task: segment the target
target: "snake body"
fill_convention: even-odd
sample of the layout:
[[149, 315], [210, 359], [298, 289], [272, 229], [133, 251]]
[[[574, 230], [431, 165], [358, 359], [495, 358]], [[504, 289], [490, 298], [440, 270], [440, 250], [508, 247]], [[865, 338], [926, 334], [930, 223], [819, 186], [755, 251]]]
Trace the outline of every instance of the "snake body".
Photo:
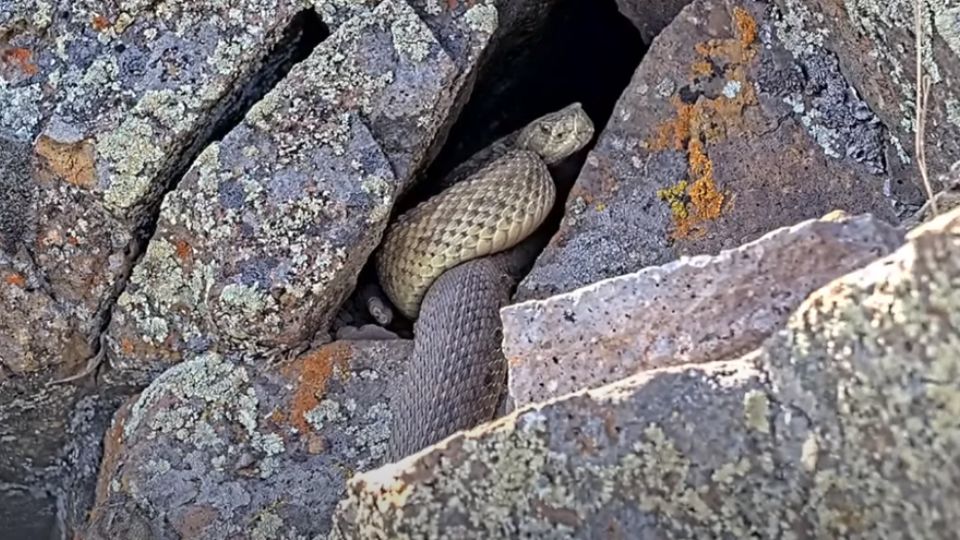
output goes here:
[[449, 174], [444, 183], [456, 178], [450, 187], [400, 216], [388, 229], [375, 261], [383, 292], [403, 315], [414, 320], [414, 349], [408, 368], [396, 386], [391, 399], [392, 418], [389, 458], [396, 460], [413, 453], [461, 429], [466, 429], [493, 418], [505, 391], [506, 362], [500, 349], [502, 329], [499, 309], [506, 304], [523, 268], [534, 258], [544, 239], [536, 232], [554, 205], [557, 193], [548, 166], [555, 164], [584, 147], [593, 136], [594, 126], [578, 102], [541, 117], [482, 151]]

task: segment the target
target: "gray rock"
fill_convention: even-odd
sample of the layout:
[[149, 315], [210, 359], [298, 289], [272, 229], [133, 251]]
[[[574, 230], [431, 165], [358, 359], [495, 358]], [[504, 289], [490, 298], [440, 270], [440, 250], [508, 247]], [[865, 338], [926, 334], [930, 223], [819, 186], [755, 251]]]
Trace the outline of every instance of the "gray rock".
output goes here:
[[960, 209], [912, 231], [907, 246], [816, 291], [761, 348], [738, 359], [646, 371], [613, 384], [520, 409], [507, 417], [450, 438], [400, 462], [358, 475], [349, 482], [348, 497], [338, 506], [332, 538], [402, 538], [447, 535], [458, 538], [730, 537], [867, 538], [891, 537], [950, 538], [960, 517], [960, 470], [956, 462], [960, 432], [956, 411], [960, 390], [954, 375], [960, 367], [960, 342], [955, 314], [960, 306]]
[[[893, 223], [898, 219], [883, 187], [893, 173], [879, 170], [878, 145], [887, 152], [886, 132], [828, 62], [822, 66], [800, 65], [775, 38], [770, 16], [771, 6], [765, 3], [700, 0], [688, 5], [653, 43], [616, 106], [569, 195], [560, 228], [516, 292], [515, 300], [541, 299], [611, 277], [670, 262], [684, 255], [715, 254], [755, 239], [772, 230], [841, 209], [853, 214], [869, 213]], [[803, 101], [803, 112], [783, 101], [788, 93]], [[862, 148], [848, 155], [845, 144], [863, 140]], [[837, 142], [838, 153], [825, 146], [824, 140]]]
[[404, 367], [411, 349], [408, 340], [334, 342], [310, 351], [291, 361], [266, 369], [252, 369], [241, 362], [211, 353], [186, 360], [157, 377], [142, 393], [122, 407], [108, 433], [95, 502], [85, 538], [310, 538], [329, 531], [330, 517], [351, 473], [381, 465], [389, 432], [389, 387]]
[[[141, 248], [140, 243], [165, 190], [264, 69], [263, 61], [301, 6], [269, 0], [239, 0], [226, 9], [223, 1], [109, 2], [52, 2], [48, 0], [11, 0], [0, 4], [0, 136], [3, 140], [3, 248], [0, 252], [0, 441], [0, 480], [44, 494], [27, 513], [0, 494], [0, 537], [16, 536], [7, 526], [24, 520], [37, 530], [49, 527], [49, 515], [66, 521], [87, 509], [67, 507], [84, 495], [61, 497], [56, 507], [42, 505], [76, 480], [78, 490], [91, 488], [62, 456], [67, 439], [87, 440], [67, 429], [84, 409], [82, 399], [90, 390], [67, 386], [45, 387], [47, 381], [80, 372], [94, 351], [108, 311]], [[11, 150], [21, 159], [17, 174], [9, 175]], [[27, 156], [17, 146], [30, 148]]]
[[691, 0], [617, 0], [616, 2], [619, 10], [639, 31], [644, 42], [648, 44], [671, 22]]
[[830, 281], [892, 252], [904, 242], [902, 233], [869, 215], [829, 222], [812, 220], [772, 232], [749, 244], [711, 256], [695, 256], [610, 279], [544, 300], [524, 302], [503, 308], [503, 349], [509, 363], [510, 398], [519, 407], [583, 389], [611, 383], [647, 369], [718, 360], [752, 350], [785, 323], [790, 313], [812, 292]]
[[202, 153], [178, 187], [165, 198], [156, 232], [119, 300], [108, 330], [113, 368], [155, 374], [187, 355], [212, 350], [275, 355], [300, 350], [315, 338], [322, 342], [337, 309], [356, 284], [356, 277], [380, 239], [397, 196], [410, 186], [411, 180], [464, 88], [471, 68], [486, 46], [497, 21], [495, 8], [479, 3], [462, 16], [490, 18], [470, 35], [470, 43], [454, 61], [413, 9], [401, 0], [386, 0], [370, 11], [349, 19], [249, 112], [242, 123]]
[[[65, 520], [88, 511], [81, 507], [91, 486], [73, 477], [61, 459], [76, 404], [87, 394], [102, 395], [104, 387], [45, 386], [49, 380], [81, 373], [95, 351], [114, 306], [157, 221], [163, 194], [175, 184], [214, 134], [219, 138], [239, 110], [275, 81], [277, 70], [291, 62], [290, 38], [303, 33], [305, 3], [295, 0], [183, 1], [108, 3], [83, 1], [61, 6], [46, 0], [15, 0], [0, 5], [0, 137], [31, 149], [33, 155], [11, 157], [16, 146], [4, 144], [0, 264], [0, 388], [0, 479], [14, 486], [29, 485], [42, 501], [71, 487], [54, 508], [35, 505], [37, 525], [56, 512]], [[358, 37], [354, 47], [438, 60], [418, 72], [395, 70], [396, 83], [383, 92], [353, 96], [374, 99], [369, 103], [350, 102], [343, 80], [332, 94], [287, 94], [307, 101], [291, 108], [269, 99], [254, 113], [303, 113], [302, 117], [260, 118], [260, 126], [277, 130], [274, 138], [241, 128], [229, 140], [261, 144], [255, 149], [319, 161], [297, 171], [274, 169], [242, 152], [252, 146], [213, 146], [198, 165], [219, 154], [248, 166], [247, 174], [280, 174], [267, 203], [272, 211], [284, 210], [283, 196], [297, 195], [296, 184], [307, 174], [338, 166], [342, 182], [384, 177], [358, 186], [330, 185], [332, 173], [309, 181], [329, 191], [313, 193], [303, 204], [323, 202], [324, 219], [338, 219], [350, 208], [371, 222], [360, 231], [322, 220], [297, 229], [278, 227], [268, 239], [279, 242], [254, 251], [248, 238], [242, 246], [252, 260], [233, 259], [222, 271], [212, 312], [226, 315], [217, 320], [236, 342], [255, 341], [253, 331], [264, 332], [262, 348], [282, 349], [322, 326], [326, 310], [350, 284], [343, 269], [358, 267], [377, 238], [377, 229], [407, 177], [436, 151], [477, 74], [479, 56], [492, 30], [510, 34], [491, 1], [447, 6], [431, 0], [411, 2], [432, 32], [401, 2], [319, 0], [313, 4], [332, 31], [360, 16], [369, 22], [373, 5], [392, 23], [387, 30]], [[96, 379], [108, 388], [145, 383], [173, 360], [168, 349], [178, 343], [158, 342], [137, 361], [121, 335], [111, 343], [117, 368]], [[287, 326], [279, 330], [275, 319], [251, 317], [251, 328], [239, 328], [251, 298], [242, 287], [287, 279], [292, 285], [283, 297]], [[296, 131], [289, 123], [314, 118], [330, 119], [333, 127], [349, 125], [358, 156], [329, 158], [330, 147], [309, 138], [337, 131]], [[297, 255], [331, 267], [291, 278], [285, 271], [310, 270], [305, 263], [271, 266], [295, 250], [283, 242], [293, 234], [310, 239], [312, 251]], [[155, 257], [188, 229], [161, 222], [156, 243], [135, 280], [156, 264], [188, 263]], [[227, 184], [214, 198], [165, 203], [184, 215], [234, 201], [240, 193]], [[140, 310], [152, 317], [143, 324], [157, 336], [164, 332], [165, 317], [190, 319], [163, 302]], [[32, 518], [4, 500], [0, 493], [0, 537], [11, 533], [5, 525]], [[349, 60], [334, 56], [303, 78], [328, 80], [334, 63]], [[240, 314], [217, 303], [225, 297], [242, 303]], [[203, 337], [189, 336], [192, 351], [207, 347]], [[173, 288], [160, 291], [155, 299], [190, 291]], [[323, 198], [350, 191], [354, 196], [341, 202]], [[192, 253], [190, 245], [174, 244], [175, 254]], [[356, 69], [380, 70], [381, 64], [359, 64]], [[210, 179], [195, 168], [193, 182]], [[207, 237], [205, 257], [217, 253]], [[355, 240], [347, 254], [335, 249]], [[281, 222], [265, 224], [288, 225], [297, 218], [288, 216]], [[178, 275], [171, 274], [163, 285], [175, 285]], [[297, 145], [324, 147], [314, 152]], [[194, 186], [194, 195], [210, 195]], [[395, 62], [411, 67], [410, 59]]]
[[[890, 166], [905, 169], [904, 174], [892, 188], [917, 190], [919, 182], [915, 161], [913, 124], [916, 114], [915, 2], [911, 0], [895, 0], [891, 2], [826, 0], [803, 1], [793, 0], [776, 0], [778, 11], [775, 25], [780, 38], [793, 55], [800, 57], [819, 55], [828, 50], [837, 56], [843, 72], [890, 131], [888, 135], [896, 151], [889, 158]], [[953, 2], [922, 2], [924, 44], [922, 53], [924, 72], [931, 80], [926, 126], [926, 154], [932, 182], [960, 157], [960, 93], [955, 82], [960, 76], [960, 8]]]

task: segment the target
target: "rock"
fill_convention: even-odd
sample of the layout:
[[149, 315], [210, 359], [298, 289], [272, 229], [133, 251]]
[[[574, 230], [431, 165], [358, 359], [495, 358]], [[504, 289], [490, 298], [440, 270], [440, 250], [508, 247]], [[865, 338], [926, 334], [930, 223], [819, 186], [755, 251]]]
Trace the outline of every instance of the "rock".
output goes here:
[[[0, 189], [0, 419], [0, 480], [17, 490], [26, 485], [44, 501], [74, 481], [60, 459], [77, 402], [88, 394], [101, 395], [110, 387], [129, 393], [181, 357], [174, 340], [135, 341], [144, 335], [182, 338], [195, 325], [205, 333], [187, 335], [190, 355], [207, 348], [206, 337], [228, 335], [234, 346], [255, 342], [259, 349], [302, 349], [349, 283], [348, 269], [361, 264], [404, 181], [436, 152], [471, 87], [489, 34], [510, 35], [510, 21], [498, 18], [497, 6], [534, 16], [548, 1], [521, 4], [505, 0], [442, 5], [432, 0], [373, 2], [258, 0], [183, 2], [81, 3], [64, 8], [46, 0], [14, 0], [0, 5]], [[326, 80], [327, 87], [288, 84], [270, 95], [232, 135], [230, 127], [322, 34], [379, 15], [391, 23], [387, 30], [356, 35], [352, 46], [406, 56], [396, 64], [411, 67], [411, 57], [439, 60], [418, 72], [394, 70], [395, 80], [379, 93], [329, 86], [331, 73], [351, 59], [334, 57], [313, 65], [320, 73], [301, 74], [301, 80]], [[218, 226], [202, 231], [198, 245], [169, 242], [192, 239], [186, 218], [217, 208], [239, 193], [230, 182], [230, 163], [210, 171], [214, 158], [235, 159], [249, 179], [277, 178], [277, 191], [297, 195], [296, 185], [325, 189], [302, 200], [303, 214], [268, 223], [252, 221], [249, 231], [278, 226], [260, 239], [279, 243], [259, 245], [241, 234], [240, 223], [205, 214]], [[331, 157], [329, 145], [314, 152], [296, 145], [331, 132], [297, 133], [284, 122], [324, 119], [331, 126], [349, 126], [355, 156], [334, 156], [325, 163], [306, 163]], [[9, 504], [0, 492], [0, 537], [16, 519], [38, 525], [55, 513], [72, 517], [90, 509], [63, 507], [86, 498], [78, 492], [56, 502], [61, 508], [35, 506], [36, 520]], [[95, 388], [86, 380], [48, 387], [49, 379], [81, 374], [99, 347], [111, 318], [113, 370], [100, 373]], [[158, 224], [161, 202], [211, 140], [215, 140], [178, 191], [165, 199], [165, 219]], [[251, 147], [291, 161], [285, 170], [242, 153]], [[272, 193], [260, 211], [280, 211], [298, 206]], [[114, 306], [142, 255], [126, 305], [113, 316]], [[256, 285], [279, 283], [277, 298], [248, 294]], [[146, 284], [154, 287], [156, 305], [136, 305]], [[260, 317], [255, 307], [279, 301], [285, 310]], [[225, 187], [213, 199], [185, 199], [184, 192], [204, 198], [212, 194], [202, 182]], [[152, 283], [145, 277], [157, 266], [175, 271]], [[361, 229], [337, 221], [349, 207]], [[202, 304], [211, 309], [198, 315], [176, 311]], [[306, 251], [284, 243], [294, 236], [306, 242]], [[336, 172], [306, 179], [302, 176], [332, 166]], [[225, 250], [213, 242], [228, 238], [238, 250]], [[218, 284], [209, 299], [196, 286]], [[322, 221], [290, 228], [297, 221], [319, 217]], [[220, 314], [211, 333], [207, 315]], [[260, 272], [285, 261], [274, 275]], [[157, 242], [143, 256], [155, 228]], [[351, 198], [332, 202], [328, 197], [344, 194]], [[300, 104], [284, 103], [285, 98], [306, 100]], [[336, 249], [351, 242], [349, 254]], [[353, 67], [378, 70], [380, 64]], [[336, 184], [367, 180], [359, 186]]]
[[84, 496], [68, 497], [52, 506], [52, 498], [75, 479], [70, 462], [60, 457], [88, 390], [65, 386], [45, 387], [48, 380], [81, 371], [95, 350], [106, 315], [138, 253], [140, 241], [158, 206], [163, 192], [228, 113], [223, 104], [234, 104], [268, 70], [262, 63], [299, 8], [269, 2], [271, 9], [262, 9], [265, 0], [239, 0], [227, 11], [217, 1], [189, 2], [60, 3], [43, 0], [11, 0], [0, 6], [0, 145], [3, 245], [0, 251], [0, 443], [0, 478], [5, 485], [26, 486], [39, 496], [29, 510], [7, 501], [7, 492], [0, 493], [0, 537], [18, 536], [15, 523], [27, 522], [34, 531], [54, 529], [49, 518], [58, 514], [67, 521], [76, 509], [65, 507]]
[[616, 3], [620, 12], [638, 29], [644, 42], [649, 44], [662, 30], [668, 26], [690, 0], [617, 0]]
[[329, 530], [330, 517], [351, 473], [381, 465], [389, 432], [388, 387], [404, 367], [411, 349], [408, 340], [333, 342], [306, 353], [292, 361], [266, 369], [257, 369], [241, 359], [231, 359], [210, 353], [186, 360], [157, 377], [141, 394], [121, 407], [107, 436], [94, 509], [85, 538], [312, 538]]
[[[246, 119], [221, 141], [205, 149], [176, 190], [165, 199], [156, 233], [118, 303], [108, 332], [113, 367], [154, 373], [188, 355], [211, 350], [245, 352], [285, 353], [309, 343], [316, 333], [325, 332], [345, 296], [354, 288], [357, 274], [379, 241], [397, 195], [405, 189], [465, 82], [465, 75], [416, 14], [405, 2], [388, 0], [367, 14], [349, 19], [246, 115]], [[472, 47], [463, 53], [475, 59], [493, 27], [474, 33]]]
[[718, 360], [753, 350], [785, 323], [790, 313], [812, 292], [830, 281], [893, 251], [903, 243], [903, 233], [868, 215], [829, 222], [812, 220], [777, 230], [743, 246], [711, 256], [684, 257], [676, 261], [607, 280], [547, 299], [511, 305], [500, 310], [504, 325], [503, 349], [509, 363], [509, 395], [517, 407], [620, 380], [642, 370]]
[[[778, 35], [796, 57], [822, 54], [827, 49], [838, 57], [843, 72], [890, 131], [889, 135], [898, 151], [892, 158], [912, 175], [911, 187], [919, 184], [919, 176], [916, 172], [914, 145], [914, 129], [916, 102], [915, 2], [911, 0], [896, 0], [892, 2], [825, 0], [804, 1], [776, 0], [779, 11], [776, 24]], [[923, 7], [923, 55], [924, 75], [930, 77], [931, 86], [927, 108], [925, 135], [926, 157], [931, 181], [948, 170], [951, 164], [960, 159], [960, 94], [956, 82], [960, 76], [960, 7], [951, 2], [924, 2]]]
[[666, 263], [684, 255], [715, 254], [755, 239], [771, 230], [821, 216], [838, 208], [853, 214], [869, 213], [893, 223], [898, 219], [883, 187], [897, 171], [887, 171], [888, 133], [845, 81], [836, 63], [803, 64], [793, 59], [774, 36], [769, 4], [701, 0], [688, 5], [654, 41], [590, 154], [567, 201], [561, 227], [516, 292], [515, 301], [541, 299], [607, 278]]
[[960, 368], [957, 312], [960, 305], [960, 209], [911, 232], [907, 246], [814, 292], [761, 348], [738, 359], [664, 368], [637, 374], [616, 383], [523, 408], [502, 419], [454, 436], [406, 460], [357, 475], [349, 482], [347, 498], [338, 506], [332, 538], [393, 538], [445, 534], [461, 538], [728, 537], [876, 538], [899, 535], [921, 538], [949, 538], [960, 517], [960, 472], [955, 459], [960, 432], [956, 409], [960, 394], [955, 375]]
[[44, 0], [14, 0], [11, 10], [0, 10], [0, 34], [6, 36], [0, 50], [0, 74], [4, 81], [0, 95], [0, 135], [30, 144], [37, 164], [33, 202], [26, 220], [32, 233], [19, 239], [24, 249], [17, 256], [0, 259], [0, 271], [25, 273], [17, 267], [28, 267], [39, 285], [29, 283], [23, 295], [54, 298], [49, 309], [34, 309], [47, 298], [17, 300], [19, 295], [1, 295], [0, 334], [19, 327], [23, 319], [38, 318], [36, 328], [18, 348], [1, 350], [0, 357], [44, 358], [16, 372], [36, 371], [54, 364], [61, 374], [70, 374], [92, 353], [106, 313], [140, 249], [137, 243], [154, 216], [163, 192], [231, 111], [250, 86], [269, 78], [264, 62], [273, 46], [281, 41], [297, 10], [286, 4], [262, 10], [263, 0], [239, 0], [229, 13], [216, 2], [166, 2], [161, 6], [144, 3], [78, 6], [61, 12]]

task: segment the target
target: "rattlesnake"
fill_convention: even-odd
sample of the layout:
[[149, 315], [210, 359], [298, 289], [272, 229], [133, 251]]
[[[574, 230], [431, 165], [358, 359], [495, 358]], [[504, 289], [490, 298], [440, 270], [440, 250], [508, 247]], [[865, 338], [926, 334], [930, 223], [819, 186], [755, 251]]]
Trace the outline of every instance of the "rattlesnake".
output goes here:
[[385, 294], [401, 313], [416, 321], [414, 327], [414, 349], [409, 367], [393, 393], [390, 456], [394, 461], [415, 452], [459, 430], [472, 427], [493, 417], [505, 391], [506, 362], [500, 349], [501, 322], [498, 309], [507, 303], [520, 272], [534, 257], [543, 235], [530, 236], [540, 227], [555, 202], [556, 190], [548, 168], [583, 148], [593, 137], [594, 125], [578, 102], [541, 117], [478, 153], [446, 176], [444, 183], [450, 187], [400, 216], [386, 231], [383, 244], [375, 256], [377, 272]]

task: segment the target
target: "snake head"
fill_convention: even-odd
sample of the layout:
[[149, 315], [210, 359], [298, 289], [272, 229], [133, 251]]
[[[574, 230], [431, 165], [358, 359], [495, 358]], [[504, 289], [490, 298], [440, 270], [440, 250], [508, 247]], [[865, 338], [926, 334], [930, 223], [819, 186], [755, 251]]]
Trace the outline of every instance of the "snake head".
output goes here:
[[584, 147], [592, 139], [594, 132], [594, 124], [584, 110], [580, 102], [575, 102], [559, 110], [547, 114], [533, 121], [519, 133], [517, 143], [518, 147], [535, 152], [548, 164], [554, 164], [573, 154]]

